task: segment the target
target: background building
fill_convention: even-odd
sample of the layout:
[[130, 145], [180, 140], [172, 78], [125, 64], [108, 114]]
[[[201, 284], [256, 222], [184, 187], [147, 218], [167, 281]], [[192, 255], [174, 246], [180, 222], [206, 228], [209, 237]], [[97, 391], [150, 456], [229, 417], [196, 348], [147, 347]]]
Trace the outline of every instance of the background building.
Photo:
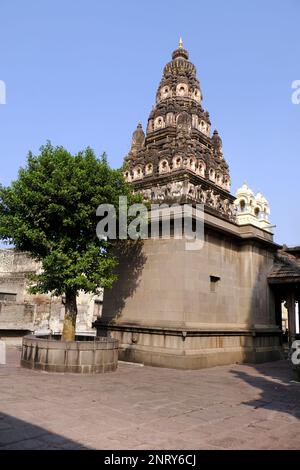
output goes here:
[[[35, 272], [39, 270], [40, 266], [24, 253], [16, 251], [12, 249], [0, 249], [0, 336], [10, 342], [20, 342], [20, 338], [26, 333], [34, 331], [51, 331], [59, 334], [62, 330], [64, 314], [64, 309], [63, 298], [49, 295], [32, 295], [28, 293], [28, 284], [27, 275]], [[78, 300], [77, 332], [94, 334], [96, 332], [92, 328], [92, 322], [101, 314], [102, 304], [102, 296], [98, 297], [92, 296], [88, 294], [80, 293]]]

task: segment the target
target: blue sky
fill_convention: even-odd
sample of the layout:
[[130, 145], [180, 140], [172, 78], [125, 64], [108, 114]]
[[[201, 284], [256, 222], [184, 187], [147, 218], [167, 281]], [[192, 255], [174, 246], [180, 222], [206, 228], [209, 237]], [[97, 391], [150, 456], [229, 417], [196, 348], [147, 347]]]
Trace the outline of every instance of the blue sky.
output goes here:
[[300, 178], [300, 106], [291, 103], [292, 81], [300, 79], [299, 34], [300, 4], [299, 0], [184, 0], [145, 1], [57, 0], [0, 0], [0, 79], [5, 81], [7, 88], [6, 105], [0, 105], [0, 182], [6, 185], [17, 176], [18, 168], [24, 164], [29, 148], [35, 152], [48, 139], [75, 152], [89, 145], [99, 154], [106, 150], [111, 165], [118, 168], [129, 148], [132, 132], [140, 120], [145, 127], [164, 65], [177, 45], [179, 36], [183, 36], [184, 46], [189, 50], [191, 61], [196, 65], [204, 98], [203, 106], [209, 110], [213, 128], [217, 128], [223, 140], [224, 154], [230, 166], [233, 192], [246, 181], [254, 191], [262, 191], [271, 204], [271, 221], [275, 225], [275, 241], [292, 245], [300, 244], [299, 182]]

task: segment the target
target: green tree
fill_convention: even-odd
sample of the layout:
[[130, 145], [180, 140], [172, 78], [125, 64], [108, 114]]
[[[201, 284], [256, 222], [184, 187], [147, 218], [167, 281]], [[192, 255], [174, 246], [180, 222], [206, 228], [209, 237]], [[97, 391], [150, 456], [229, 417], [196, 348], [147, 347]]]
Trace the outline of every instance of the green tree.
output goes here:
[[39, 155], [35, 156], [29, 152], [26, 167], [20, 169], [18, 177], [9, 187], [0, 187], [0, 238], [13, 245], [18, 249], [29, 253], [34, 260], [41, 262], [42, 271], [30, 277], [30, 292], [35, 293], [49, 293], [65, 296], [65, 313], [62, 340], [73, 340], [75, 336], [77, 309], [77, 297], [79, 290], [97, 294], [100, 288], [110, 288], [115, 278], [115, 269], [118, 260], [111, 252], [111, 240], [99, 240], [96, 234], [96, 226], [99, 219], [96, 215], [96, 210], [99, 204], [113, 204], [117, 210], [120, 195], [127, 195], [129, 204], [135, 200], [129, 185], [125, 182], [121, 171], [112, 169], [108, 165], [105, 154], [99, 159], [90, 147], [73, 156], [63, 147], [53, 147], [49, 141], [45, 146], [41, 147]]

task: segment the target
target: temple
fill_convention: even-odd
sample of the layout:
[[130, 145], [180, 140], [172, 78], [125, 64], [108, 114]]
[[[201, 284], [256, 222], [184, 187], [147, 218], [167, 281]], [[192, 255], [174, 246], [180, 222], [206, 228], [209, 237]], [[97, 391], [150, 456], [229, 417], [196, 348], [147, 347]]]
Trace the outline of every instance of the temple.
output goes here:
[[236, 196], [232, 195], [229, 168], [223, 154], [222, 141], [217, 130], [211, 131], [211, 122], [208, 111], [202, 107], [202, 94], [195, 67], [189, 60], [189, 54], [181, 42], [166, 65], [156, 93], [156, 102], [150, 113], [145, 134], [140, 123], [133, 133], [131, 147], [124, 161], [124, 177], [147, 202], [174, 204], [204, 204], [204, 247], [197, 251], [186, 251], [185, 240], [157, 238], [146, 239], [135, 253], [123, 253], [118, 270], [119, 277], [112, 290], [105, 292], [102, 317], [95, 322], [99, 334], [110, 334], [119, 340], [121, 359], [158, 366], [181, 368], [198, 368], [237, 362], [257, 362], [280, 359], [281, 355], [281, 317], [277, 311], [284, 299], [273, 286], [276, 281], [272, 277], [281, 247], [274, 242], [269, 216], [270, 210], [268, 202], [261, 193], [255, 194], [245, 183], [237, 192]]

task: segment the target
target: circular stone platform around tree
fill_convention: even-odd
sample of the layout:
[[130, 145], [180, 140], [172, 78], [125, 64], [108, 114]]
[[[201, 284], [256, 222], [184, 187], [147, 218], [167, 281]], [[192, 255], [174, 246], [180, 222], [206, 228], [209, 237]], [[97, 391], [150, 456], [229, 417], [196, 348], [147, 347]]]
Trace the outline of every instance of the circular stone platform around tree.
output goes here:
[[21, 365], [23, 367], [51, 372], [92, 373], [100, 373], [114, 371], [117, 369], [118, 357], [118, 341], [112, 338], [102, 337], [96, 338], [92, 337], [76, 336], [76, 341], [61, 341], [60, 336], [44, 336], [28, 335], [23, 338], [22, 348]]

